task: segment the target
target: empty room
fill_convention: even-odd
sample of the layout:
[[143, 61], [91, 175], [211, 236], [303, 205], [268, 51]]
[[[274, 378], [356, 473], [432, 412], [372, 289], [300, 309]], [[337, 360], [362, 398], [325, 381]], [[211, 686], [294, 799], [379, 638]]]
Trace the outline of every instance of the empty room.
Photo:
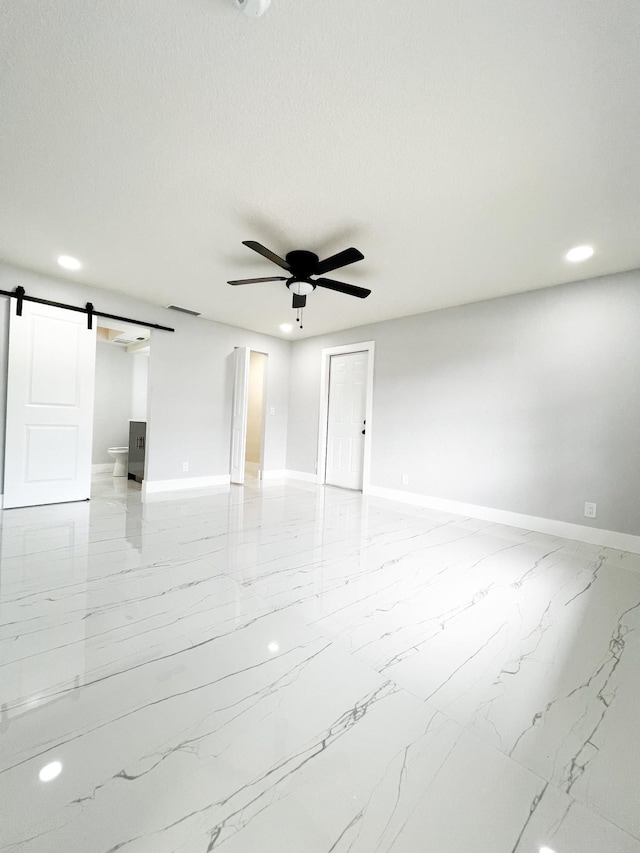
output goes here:
[[566, 853], [640, 853], [640, 260], [640, 4], [631, 0], [318, 3], [289, 0], [2, 0], [0, 9], [0, 853]]

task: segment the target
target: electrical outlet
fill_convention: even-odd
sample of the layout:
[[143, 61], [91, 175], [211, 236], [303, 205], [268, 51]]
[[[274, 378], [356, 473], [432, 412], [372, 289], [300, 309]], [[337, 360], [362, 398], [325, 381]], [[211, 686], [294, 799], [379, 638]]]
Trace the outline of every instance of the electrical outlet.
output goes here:
[[273, 416], [274, 416], [276, 412], [275, 407], [271, 406], [273, 407], [270, 407], [270, 415]]
[[401, 483], [404, 487], [405, 486], [409, 484], [409, 476], [406, 474], [402, 474], [401, 477]]
[[596, 503], [589, 502], [585, 502], [584, 507], [584, 516], [588, 518], [596, 518]]
[[182, 471], [184, 472], [188, 472], [189, 470], [189, 463], [188, 461], [184, 461], [182, 464]]

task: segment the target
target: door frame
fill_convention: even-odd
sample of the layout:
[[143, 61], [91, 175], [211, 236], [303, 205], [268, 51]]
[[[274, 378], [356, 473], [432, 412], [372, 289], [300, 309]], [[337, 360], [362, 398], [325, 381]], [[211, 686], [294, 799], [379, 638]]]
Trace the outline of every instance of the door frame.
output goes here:
[[259, 480], [263, 480], [263, 473], [265, 469], [265, 451], [268, 413], [267, 404], [268, 385], [270, 360], [269, 359], [269, 353], [261, 350], [252, 350], [249, 352], [254, 352], [265, 357], [263, 376], [262, 399], [261, 427], [259, 471], [258, 472]]
[[367, 341], [335, 347], [323, 348], [321, 354], [321, 376], [318, 439], [318, 449], [316, 467], [316, 482], [320, 485], [325, 484], [326, 478], [325, 470], [326, 466], [329, 404], [329, 382], [330, 362], [331, 356], [348, 354], [367, 351], [368, 355], [365, 410], [366, 414], [366, 425], [363, 456], [362, 494], [369, 492], [370, 482], [371, 441], [373, 422], [373, 384], [375, 341]]

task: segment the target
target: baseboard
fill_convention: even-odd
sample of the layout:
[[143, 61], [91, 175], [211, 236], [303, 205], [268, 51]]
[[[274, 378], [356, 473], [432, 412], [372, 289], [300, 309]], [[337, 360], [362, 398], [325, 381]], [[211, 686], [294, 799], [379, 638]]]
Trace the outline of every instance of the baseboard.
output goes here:
[[225, 486], [230, 484], [230, 474], [220, 475], [152, 481], [147, 480], [143, 480], [142, 485], [142, 496], [143, 500], [149, 495], [178, 491], [184, 491], [198, 489], [203, 489], [220, 486]]
[[640, 553], [640, 536], [533, 516], [450, 500], [430, 497], [425, 495], [371, 485], [366, 492], [368, 496], [386, 499], [425, 508], [435, 509], [491, 522], [524, 529], [587, 543], [614, 548], [625, 552]]
[[279, 470], [262, 471], [262, 479], [298, 479], [306, 482], [317, 483], [317, 479], [316, 475], [305, 472], [301, 472], [288, 469], [283, 469]]
[[92, 474], [112, 472], [114, 467], [115, 462], [100, 463], [92, 464], [91, 469]]
[[287, 469], [285, 472], [285, 477], [292, 479], [296, 479], [307, 482], [316, 484], [318, 483], [318, 479], [316, 474], [314, 474], [292, 470]]
[[265, 480], [278, 479], [282, 479], [286, 477], [286, 472], [283, 468], [279, 470], [262, 470], [262, 479]]

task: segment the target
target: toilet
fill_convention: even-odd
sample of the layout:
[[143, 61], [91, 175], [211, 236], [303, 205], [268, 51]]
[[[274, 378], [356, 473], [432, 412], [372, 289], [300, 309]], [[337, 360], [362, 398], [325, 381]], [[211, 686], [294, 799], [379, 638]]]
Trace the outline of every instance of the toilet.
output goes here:
[[108, 448], [108, 454], [115, 459], [115, 463], [113, 471], [113, 477], [123, 477], [127, 476], [128, 447], [112, 447]]

